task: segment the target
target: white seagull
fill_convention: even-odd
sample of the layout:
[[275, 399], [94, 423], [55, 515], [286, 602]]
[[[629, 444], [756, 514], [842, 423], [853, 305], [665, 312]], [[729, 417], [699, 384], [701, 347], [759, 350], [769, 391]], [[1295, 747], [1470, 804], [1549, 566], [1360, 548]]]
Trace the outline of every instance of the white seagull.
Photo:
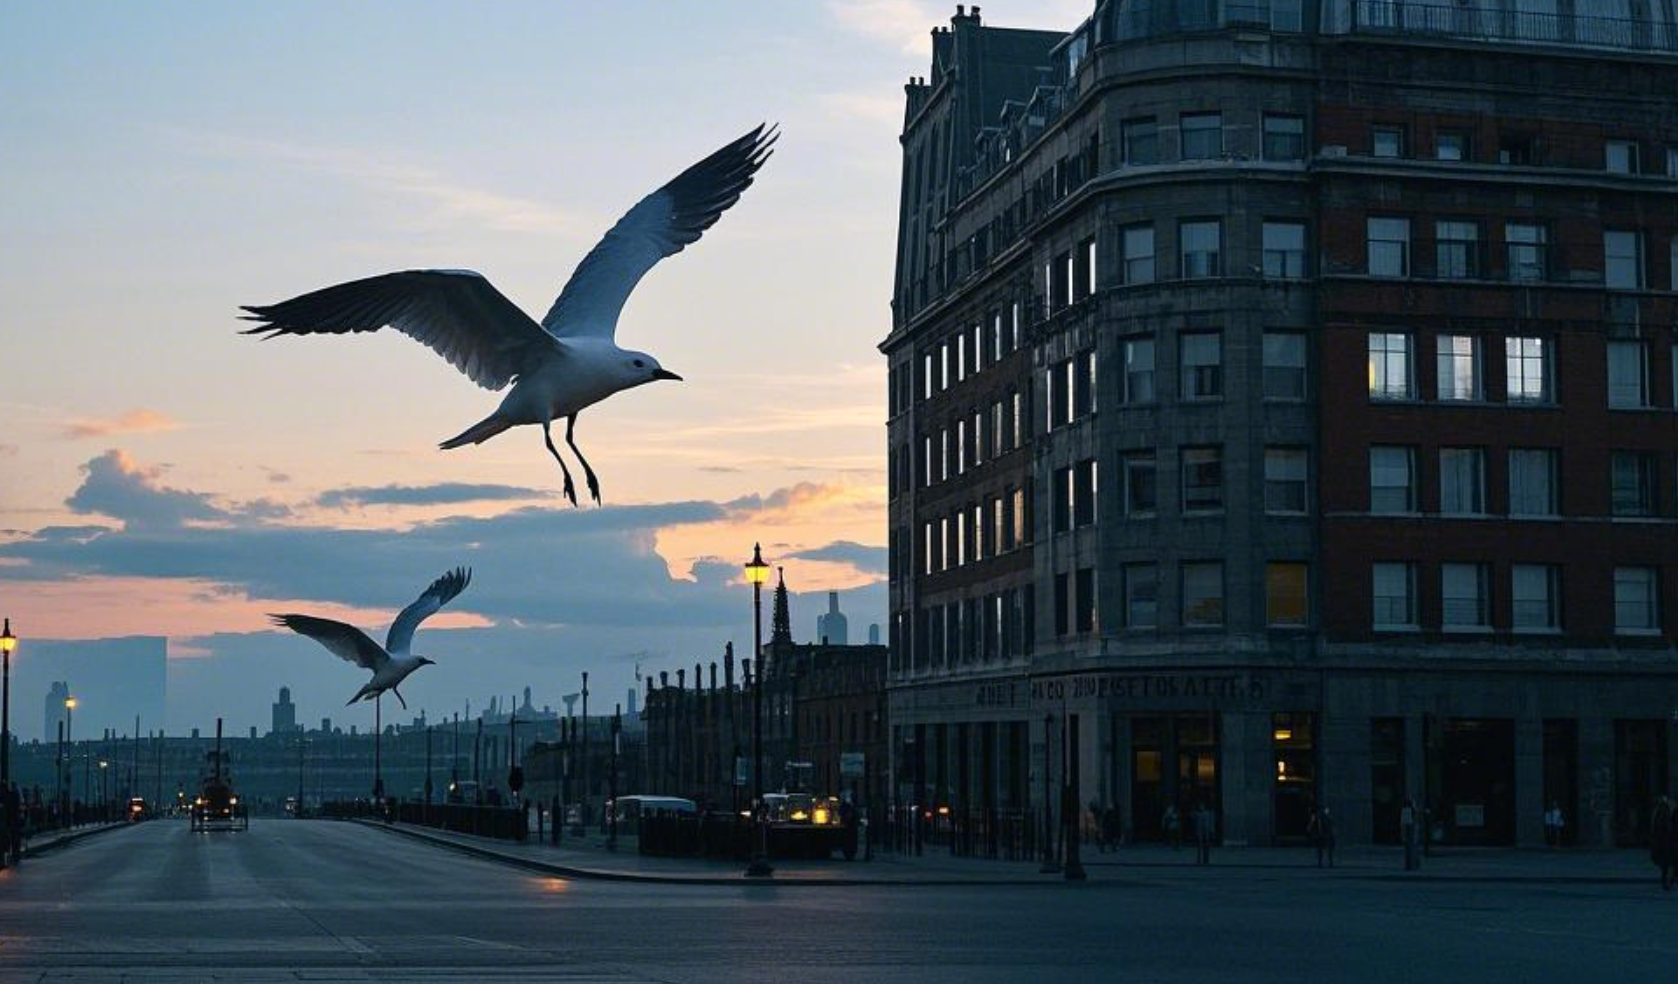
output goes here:
[[375, 698], [389, 689], [406, 710], [405, 701], [396, 688], [409, 675], [422, 666], [435, 663], [430, 658], [409, 653], [414, 633], [419, 625], [460, 593], [470, 583], [471, 569], [456, 568], [438, 578], [412, 603], [399, 614], [389, 628], [385, 644], [382, 648], [358, 628], [339, 621], [300, 614], [271, 614], [274, 623], [313, 639], [335, 655], [372, 672], [372, 678], [347, 702], [346, 707], [360, 700]]
[[580, 411], [618, 392], [658, 380], [681, 380], [647, 353], [620, 348], [613, 339], [622, 307], [642, 277], [660, 261], [694, 242], [740, 197], [771, 152], [778, 132], [761, 125], [692, 166], [630, 209], [583, 259], [539, 325], [477, 273], [463, 270], [416, 270], [396, 272], [328, 287], [269, 306], [243, 306], [247, 320], [260, 323], [242, 333], [274, 336], [377, 331], [387, 325], [427, 345], [480, 386], [495, 391], [514, 384], [494, 413], [441, 445], [444, 450], [484, 442], [512, 426], [541, 424], [546, 446], [564, 472], [564, 495], [577, 505], [571, 474], [551, 438], [550, 422], [566, 418], [566, 441], [582, 466], [592, 498], [600, 503], [599, 481], [573, 439]]

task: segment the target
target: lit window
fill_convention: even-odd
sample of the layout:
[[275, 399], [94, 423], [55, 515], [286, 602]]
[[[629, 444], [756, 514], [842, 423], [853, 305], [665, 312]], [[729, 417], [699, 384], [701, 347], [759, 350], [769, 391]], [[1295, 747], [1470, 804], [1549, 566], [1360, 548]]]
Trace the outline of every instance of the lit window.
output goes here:
[[1442, 335], [1437, 338], [1437, 398], [1442, 401], [1476, 401], [1482, 399], [1479, 340], [1476, 336]]
[[1505, 340], [1506, 360], [1506, 399], [1512, 403], [1548, 403], [1551, 399], [1549, 348], [1544, 339], [1532, 337], [1510, 337]]
[[1308, 611], [1307, 584], [1307, 565], [1303, 563], [1287, 562], [1271, 562], [1266, 565], [1266, 613], [1268, 626], [1301, 627], [1307, 625]]
[[1405, 400], [1413, 397], [1410, 349], [1412, 336], [1402, 333], [1370, 332], [1368, 344], [1369, 353], [1368, 362], [1369, 392], [1372, 400]]

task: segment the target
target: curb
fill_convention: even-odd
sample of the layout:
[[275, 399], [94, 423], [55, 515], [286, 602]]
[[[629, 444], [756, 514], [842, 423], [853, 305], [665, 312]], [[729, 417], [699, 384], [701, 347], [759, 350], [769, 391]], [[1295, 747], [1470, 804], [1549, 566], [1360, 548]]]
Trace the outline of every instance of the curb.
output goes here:
[[[1058, 887], [1069, 883], [1061, 879], [999, 879], [903, 878], [871, 879], [839, 877], [819, 879], [788, 877], [754, 880], [744, 876], [670, 875], [580, 867], [539, 860], [433, 835], [407, 827], [357, 819], [349, 822], [402, 835], [430, 844], [512, 866], [572, 879], [700, 886], [810, 886], [856, 887], [861, 886], [899, 887], [1012, 886]], [[1114, 880], [1101, 879], [1089, 884], [1110, 886], [1122, 884]]]
[[104, 825], [65, 834], [44, 843], [30, 845], [23, 850], [23, 858], [35, 858], [69, 846], [84, 839], [118, 829], [125, 829], [130, 825], [126, 823], [110, 823]]

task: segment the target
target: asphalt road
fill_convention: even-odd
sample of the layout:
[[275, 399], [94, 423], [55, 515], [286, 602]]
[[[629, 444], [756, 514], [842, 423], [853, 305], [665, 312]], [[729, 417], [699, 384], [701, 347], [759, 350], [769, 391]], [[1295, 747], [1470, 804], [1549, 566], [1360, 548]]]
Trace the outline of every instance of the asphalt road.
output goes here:
[[355, 824], [257, 820], [246, 833], [193, 834], [180, 822], [157, 822], [102, 835], [0, 874], [0, 981], [452, 981], [887, 982], [1061, 982], [1544, 981], [1650, 980], [1669, 977], [1678, 965], [1678, 896], [1654, 886], [1423, 883], [1320, 875], [1316, 870], [1099, 872], [1091, 884], [969, 888], [786, 886], [696, 887], [547, 879]]

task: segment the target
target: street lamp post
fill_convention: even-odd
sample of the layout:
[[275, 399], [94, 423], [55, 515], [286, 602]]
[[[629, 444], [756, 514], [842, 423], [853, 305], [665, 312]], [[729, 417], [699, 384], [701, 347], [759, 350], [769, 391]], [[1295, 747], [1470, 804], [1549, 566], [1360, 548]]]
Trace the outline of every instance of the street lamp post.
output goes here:
[[382, 694], [375, 696], [375, 780], [373, 788], [373, 798], [376, 806], [381, 803], [384, 797], [384, 785], [382, 777]]
[[4, 620], [4, 629], [0, 633], [0, 790], [8, 789], [10, 780], [10, 757], [11, 735], [9, 725], [9, 679], [10, 657], [16, 646], [17, 639], [10, 629], [9, 618]]
[[762, 560], [760, 544], [754, 544], [753, 558], [744, 567], [746, 580], [752, 585], [753, 595], [755, 683], [752, 696], [753, 708], [754, 803], [753, 807], [754, 833], [754, 855], [745, 873], [749, 877], [770, 877], [774, 872], [768, 861], [766, 820], [763, 811], [762, 693], [765, 681], [762, 653], [761, 610], [761, 590], [768, 577], [770, 567]]
[[108, 767], [109, 763], [107, 759], [101, 759], [98, 763], [100, 771], [101, 808], [102, 816], [107, 820], [109, 810]]
[[616, 802], [618, 786], [618, 767], [621, 738], [621, 704], [616, 706], [611, 727], [612, 746], [611, 751], [611, 766], [609, 776], [609, 792], [612, 802], [607, 845], [608, 850], [615, 852], [617, 848], [618, 808]]
[[298, 736], [298, 786], [294, 818], [299, 819], [303, 818], [304, 808], [305, 756], [308, 739]]

